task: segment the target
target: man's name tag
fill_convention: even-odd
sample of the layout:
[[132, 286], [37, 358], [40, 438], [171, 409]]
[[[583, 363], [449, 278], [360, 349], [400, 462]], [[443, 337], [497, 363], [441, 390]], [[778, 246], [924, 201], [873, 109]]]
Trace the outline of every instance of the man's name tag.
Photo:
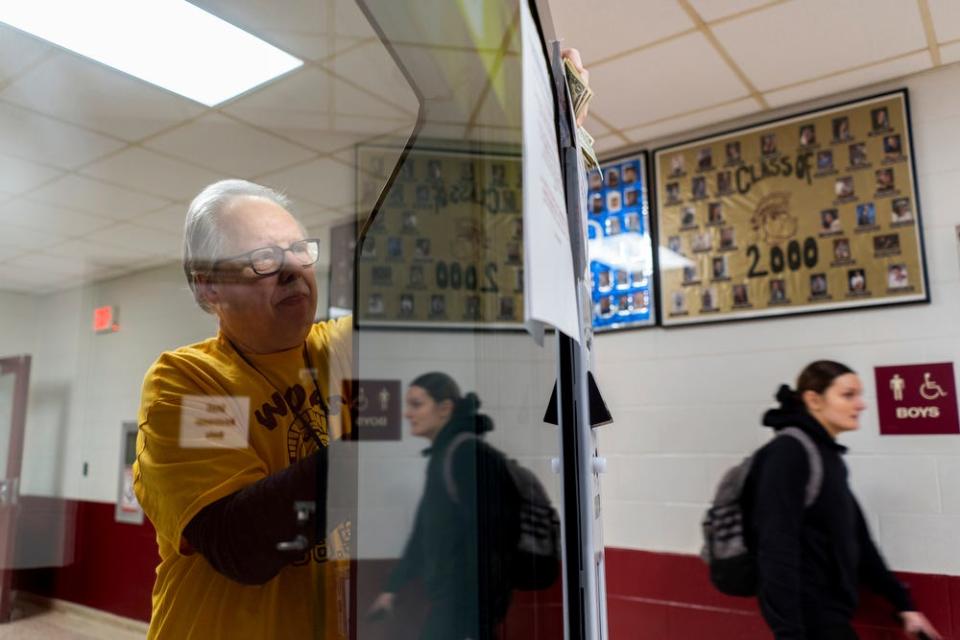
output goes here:
[[250, 402], [249, 397], [215, 396], [197, 396], [189, 395], [182, 398], [181, 411], [180, 446], [184, 448], [229, 448], [242, 449], [248, 447]]

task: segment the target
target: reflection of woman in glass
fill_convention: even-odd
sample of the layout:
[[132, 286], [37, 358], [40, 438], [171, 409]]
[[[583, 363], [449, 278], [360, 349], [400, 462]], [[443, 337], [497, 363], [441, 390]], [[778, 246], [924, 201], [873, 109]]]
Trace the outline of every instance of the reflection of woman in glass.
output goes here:
[[912, 637], [942, 638], [924, 615], [918, 612], [907, 591], [887, 567], [872, 538], [863, 513], [848, 483], [848, 470], [842, 458], [847, 449], [836, 441], [841, 434], [859, 429], [859, 415], [866, 407], [861, 379], [847, 366], [823, 359], [810, 364], [799, 374], [795, 391], [782, 384], [776, 396], [781, 406], [766, 412], [762, 423], [779, 434], [756, 453], [744, 491], [748, 544], [757, 557], [758, 596], [761, 612], [776, 638], [831, 640], [855, 640], [858, 636], [850, 624], [858, 604], [861, 583], [885, 598], [897, 611], [905, 633]]
[[[389, 577], [385, 591], [378, 596], [368, 612], [372, 617], [392, 613], [397, 592], [415, 577], [422, 579], [431, 608], [418, 637], [422, 640], [493, 640], [495, 628], [504, 617], [509, 606], [511, 590], [504, 550], [513, 548], [517, 540], [508, 540], [508, 531], [519, 532], [519, 523], [509, 520], [518, 516], [519, 503], [505, 498], [511, 494], [500, 485], [506, 474], [503, 456], [479, 438], [494, 428], [490, 418], [478, 412], [480, 402], [474, 393], [463, 395], [455, 381], [448, 374], [434, 372], [421, 375], [412, 382], [407, 392], [404, 416], [410, 424], [412, 434], [430, 440], [431, 446], [423, 452], [428, 458], [425, 489], [416, 513], [413, 530], [400, 560]], [[414, 637], [400, 632], [393, 637]]]

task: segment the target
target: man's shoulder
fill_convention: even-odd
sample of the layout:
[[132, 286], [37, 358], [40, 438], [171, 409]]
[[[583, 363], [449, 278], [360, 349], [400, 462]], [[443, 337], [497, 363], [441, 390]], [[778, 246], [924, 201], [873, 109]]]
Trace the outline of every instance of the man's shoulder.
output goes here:
[[345, 340], [350, 338], [352, 330], [352, 316], [348, 315], [315, 323], [311, 328], [309, 339], [317, 346], [322, 347], [332, 342]]
[[212, 337], [205, 340], [160, 353], [145, 375], [144, 384], [145, 388], [154, 387], [190, 387], [205, 379], [227, 375], [234, 363], [217, 337]]

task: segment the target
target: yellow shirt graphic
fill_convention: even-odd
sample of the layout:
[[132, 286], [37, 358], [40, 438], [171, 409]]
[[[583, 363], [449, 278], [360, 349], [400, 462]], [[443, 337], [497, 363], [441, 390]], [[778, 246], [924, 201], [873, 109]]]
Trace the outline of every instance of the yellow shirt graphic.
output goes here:
[[[181, 547], [183, 529], [202, 508], [296, 462], [351, 430], [343, 385], [351, 379], [351, 318], [315, 324], [306, 340], [307, 367], [303, 346], [275, 354], [240, 356], [223, 335], [161, 355], [145, 376], [141, 400], [134, 480], [136, 496], [157, 531], [160, 558], [154, 590], [149, 638], [177, 639], [304, 638], [344, 639], [348, 636], [349, 564], [346, 554], [351, 524], [328, 517], [328, 542], [313, 549], [263, 585], [246, 586], [217, 573], [201, 555]], [[330, 486], [328, 502], [337, 489]]]

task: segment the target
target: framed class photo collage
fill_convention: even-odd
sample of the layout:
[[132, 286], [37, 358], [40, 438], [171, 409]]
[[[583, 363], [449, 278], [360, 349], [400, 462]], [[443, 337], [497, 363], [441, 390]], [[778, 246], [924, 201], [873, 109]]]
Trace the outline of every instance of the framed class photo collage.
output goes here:
[[902, 90], [654, 151], [656, 220], [659, 249], [659, 302], [663, 326], [929, 301], [906, 93]]
[[[401, 327], [425, 326], [470, 329], [521, 329], [523, 318], [523, 250], [521, 201], [521, 158], [517, 154], [415, 149], [405, 156], [395, 180], [388, 187], [370, 230], [359, 244], [356, 309], [359, 323], [366, 326]], [[364, 210], [371, 211], [399, 153], [396, 147], [358, 146], [357, 198]], [[356, 231], [352, 223], [332, 232], [338, 245]], [[335, 304], [333, 286], [331, 281], [331, 302]]]

